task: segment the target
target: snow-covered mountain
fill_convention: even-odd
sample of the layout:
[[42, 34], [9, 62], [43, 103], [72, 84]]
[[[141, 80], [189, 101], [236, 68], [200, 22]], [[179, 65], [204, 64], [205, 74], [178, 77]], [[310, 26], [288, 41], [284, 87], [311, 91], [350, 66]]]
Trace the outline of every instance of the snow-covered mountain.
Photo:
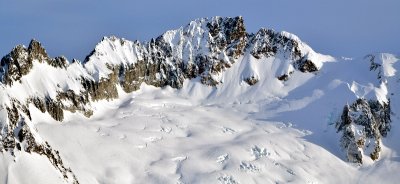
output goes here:
[[337, 58], [317, 53], [293, 34], [262, 28], [256, 33], [247, 33], [242, 17], [215, 17], [195, 20], [183, 27], [166, 32], [160, 36], [147, 42], [131, 41], [113, 36], [104, 38], [82, 62], [75, 59], [71, 61], [64, 57], [50, 57], [38, 41], [32, 40], [28, 47], [19, 45], [1, 59], [0, 112], [0, 182], [5, 183], [288, 183], [331, 183], [340, 181], [348, 183], [365, 182], [395, 182], [400, 168], [398, 157], [400, 146], [397, 142], [400, 130], [397, 126], [398, 122], [400, 82], [398, 57], [392, 54], [378, 53], [359, 58]]

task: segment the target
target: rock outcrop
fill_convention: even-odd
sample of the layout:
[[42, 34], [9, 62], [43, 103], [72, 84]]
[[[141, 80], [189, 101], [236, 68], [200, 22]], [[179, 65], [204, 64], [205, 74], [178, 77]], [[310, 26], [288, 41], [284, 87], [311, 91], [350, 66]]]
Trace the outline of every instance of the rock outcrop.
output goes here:
[[372, 160], [378, 159], [381, 151], [381, 138], [386, 136], [390, 129], [391, 125], [390, 112], [391, 114], [390, 106], [390, 102], [381, 104], [379, 101], [362, 99], [358, 99], [353, 104], [345, 106], [340, 119], [336, 125], [338, 132], [342, 132], [341, 142], [341, 146], [346, 152], [348, 161], [363, 164], [363, 155], [369, 155]]

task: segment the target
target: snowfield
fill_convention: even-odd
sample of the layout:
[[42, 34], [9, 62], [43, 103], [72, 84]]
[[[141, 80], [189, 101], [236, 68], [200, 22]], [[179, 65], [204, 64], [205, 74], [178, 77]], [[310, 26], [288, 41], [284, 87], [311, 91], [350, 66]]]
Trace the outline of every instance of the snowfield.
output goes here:
[[[72, 116], [68, 118], [62, 127], [57, 124], [39, 123], [37, 127], [45, 139], [52, 140], [51, 145], [63, 145], [55, 148], [64, 153], [65, 161], [69, 163], [82, 183], [275, 183], [286, 183], [291, 181], [301, 183], [313, 183], [333, 181], [347, 182], [351, 178], [356, 179], [360, 173], [353, 167], [328, 151], [316, 145], [305, 140], [312, 133], [306, 130], [294, 128], [290, 121], [285, 123], [254, 119], [250, 117], [248, 113], [239, 111], [234, 104], [223, 107], [216, 105], [193, 105], [190, 101], [172, 97], [161, 90], [153, 89], [158, 94], [156, 100], [138, 96], [128, 95], [120, 102], [112, 102], [101, 104], [102, 108], [91, 120]], [[246, 106], [254, 108], [258, 104], [247, 104]], [[340, 174], [330, 171], [340, 169]]]

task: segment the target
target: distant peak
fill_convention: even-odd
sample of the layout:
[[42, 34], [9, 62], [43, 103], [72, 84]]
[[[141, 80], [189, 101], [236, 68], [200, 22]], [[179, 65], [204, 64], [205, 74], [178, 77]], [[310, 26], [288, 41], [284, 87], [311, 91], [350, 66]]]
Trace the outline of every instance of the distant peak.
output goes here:
[[37, 46], [41, 47], [41, 43], [37, 40], [35, 38], [31, 39], [31, 40], [29, 44], [29, 47], [28, 48], [36, 47]]

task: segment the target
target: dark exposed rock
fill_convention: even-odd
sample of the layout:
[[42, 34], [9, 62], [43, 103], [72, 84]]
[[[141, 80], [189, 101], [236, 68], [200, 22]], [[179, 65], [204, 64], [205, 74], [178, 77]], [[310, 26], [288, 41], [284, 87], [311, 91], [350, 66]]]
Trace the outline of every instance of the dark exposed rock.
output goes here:
[[68, 63], [67, 59], [63, 56], [59, 56], [61, 57], [56, 57], [53, 59], [49, 60], [49, 64], [54, 67], [62, 68], [66, 69], [68, 64]]
[[274, 42], [278, 41], [274, 38], [278, 37], [278, 36], [273, 30], [262, 28], [256, 34], [251, 37], [250, 42], [253, 47], [251, 51], [251, 53], [255, 58], [260, 59], [262, 58], [260, 57], [269, 57], [273, 56], [277, 53], [278, 49], [278, 45]]
[[278, 80], [284, 81], [287, 81], [289, 79], [289, 75], [285, 74], [284, 74], [280, 76], [279, 75]]
[[215, 80], [214, 79], [212, 75], [213, 73], [215, 74], [221, 71], [225, 65], [221, 65], [220, 61], [215, 62], [213, 61], [214, 59], [207, 56], [197, 56], [195, 61], [195, 65], [196, 63], [198, 67], [199, 76], [200, 74], [202, 84], [208, 85], [211, 86], [215, 86], [219, 84], [219, 82]]
[[48, 61], [48, 54], [47, 54], [45, 49], [42, 47], [41, 43], [34, 39], [32, 39], [28, 47], [28, 52], [29, 54], [28, 59], [32, 64], [33, 60], [38, 60], [36, 61], [40, 62]]
[[318, 70], [316, 66], [311, 60], [307, 59], [300, 59], [302, 60], [298, 60], [295, 64], [295, 67], [300, 70], [300, 71], [304, 73], [311, 72], [316, 72]]
[[365, 57], [364, 59], [368, 60], [370, 63], [370, 71], [376, 71], [377, 73], [377, 79], [382, 80], [380, 81], [384, 82], [386, 81], [382, 81], [383, 77], [382, 65], [376, 61], [376, 56], [371, 54], [366, 56]]
[[33, 98], [31, 100], [34, 106], [38, 109], [43, 113], [47, 112], [46, 111], [46, 106], [45, 101], [37, 97]]
[[116, 68], [113, 73], [109, 74], [108, 78], [103, 78], [98, 82], [92, 80], [86, 79], [82, 79], [82, 84], [84, 88], [86, 93], [90, 95], [92, 101], [103, 100], [103, 99], [110, 100], [118, 97], [118, 93], [117, 90], [116, 85], [118, 81], [118, 73]]
[[67, 110], [73, 112], [79, 111], [85, 115], [85, 116], [90, 117], [93, 113], [93, 111], [92, 110], [87, 108], [85, 104], [89, 104], [89, 98], [87, 94], [81, 94], [79, 95], [75, 93], [75, 92], [71, 90], [67, 90], [66, 92], [60, 92], [57, 97], [58, 100], [60, 101], [64, 101], [71, 102], [71, 103], [67, 105], [63, 104], [61, 106], [62, 109]]
[[141, 84], [145, 80], [146, 66], [144, 61], [138, 61], [134, 66], [132, 65], [124, 67], [125, 66], [120, 66], [120, 70], [119, 74], [120, 74], [121, 85], [126, 92], [131, 92], [139, 89]]
[[[278, 33], [270, 29], [261, 28], [256, 34], [251, 36], [248, 46], [251, 49], [250, 52], [254, 58], [259, 59], [263, 57], [267, 58], [274, 56], [279, 52], [283, 54], [286, 58], [294, 61], [293, 66], [298, 70], [304, 73], [310, 72], [314, 72], [318, 71], [317, 66], [309, 59], [308, 59], [304, 52], [303, 54], [300, 49], [298, 40], [293, 39], [282, 33]], [[284, 74], [278, 77], [279, 80], [285, 81], [289, 79], [290, 74]]]
[[293, 71], [290, 72], [286, 74], [284, 74], [282, 75], [277, 77], [277, 79], [281, 81], [285, 81], [289, 80], [289, 76], [294, 73], [293, 72]]
[[210, 34], [212, 38], [210, 41], [211, 46], [209, 51], [214, 52], [220, 50], [227, 50], [228, 56], [232, 56], [235, 58], [243, 54], [243, 51], [246, 44], [247, 35], [243, 19], [242, 17], [228, 18], [216, 17], [210, 22], [206, 24], [209, 29]]
[[244, 79], [244, 80], [247, 84], [252, 85], [256, 84], [259, 80], [257, 77], [253, 76], [249, 77]]
[[47, 98], [46, 101], [46, 107], [47, 111], [53, 119], [57, 120], [58, 121], [62, 121], [64, 117], [64, 112], [62, 108], [60, 107], [62, 107], [60, 102], [52, 100], [52, 99]]
[[14, 81], [19, 81], [22, 76], [27, 74], [30, 70], [32, 67], [32, 63], [28, 59], [28, 54], [29, 56], [27, 49], [20, 45], [12, 49], [11, 53], [2, 58], [1, 63], [1, 67], [0, 71], [2, 74], [2, 82], [8, 85], [12, 85]]
[[193, 63], [187, 63], [189, 64], [185, 65], [183, 69], [184, 77], [185, 78], [191, 79], [196, 77], [197, 75], [198, 77], [199, 71], [199, 67]]
[[[359, 99], [351, 105], [346, 105], [343, 110], [340, 120], [336, 124], [337, 132], [342, 132], [341, 143], [342, 148], [346, 151], [348, 161], [362, 164], [363, 154], [365, 152], [370, 155], [371, 159], [375, 160], [379, 158], [381, 147], [381, 137], [385, 137], [391, 126], [390, 112], [390, 102], [381, 104], [380, 102], [373, 100]], [[367, 150], [373, 150], [369, 152], [369, 154]]]
[[252, 46], [250, 53], [256, 58], [259, 59], [262, 57], [269, 57], [274, 56], [279, 51], [283, 53], [288, 59], [291, 59], [296, 61], [302, 59], [302, 54], [299, 47], [299, 43], [295, 40], [288, 37], [284, 34], [268, 29], [262, 28], [254, 35], [250, 39], [250, 43], [248, 47]]

